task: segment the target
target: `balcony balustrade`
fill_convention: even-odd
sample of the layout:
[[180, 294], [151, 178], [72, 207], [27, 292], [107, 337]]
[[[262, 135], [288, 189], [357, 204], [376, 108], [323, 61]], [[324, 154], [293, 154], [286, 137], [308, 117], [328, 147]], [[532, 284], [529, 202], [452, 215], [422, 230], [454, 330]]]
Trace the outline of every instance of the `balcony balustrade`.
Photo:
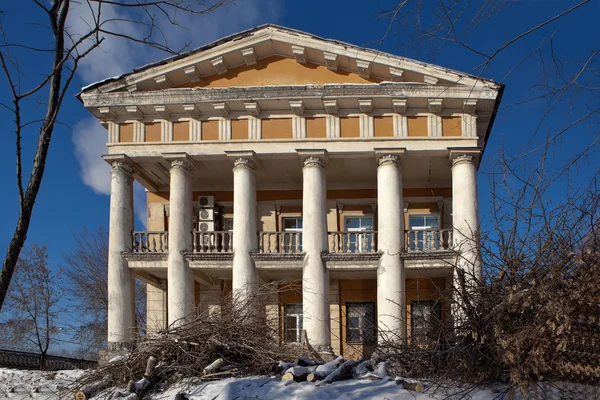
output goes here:
[[[328, 233], [328, 252], [332, 254], [377, 253], [377, 231], [333, 231]], [[452, 241], [452, 229], [428, 229], [424, 230], [405, 230], [405, 251], [409, 253], [444, 251], [451, 251]], [[268, 254], [302, 254], [302, 232], [284, 232], [266, 231], [258, 233], [258, 241], [259, 253]], [[194, 253], [233, 253], [232, 243], [233, 237], [233, 231], [221, 231], [203, 232], [195, 231], [193, 234], [192, 249]], [[168, 231], [134, 231], [132, 235], [133, 241], [132, 253], [168, 253]]]
[[132, 253], [164, 253], [168, 252], [168, 232], [164, 231], [134, 231], [132, 234], [133, 243], [132, 244]]
[[452, 244], [452, 229], [425, 229], [423, 230], [407, 230], [405, 233], [405, 251], [410, 252], [422, 252], [443, 251], [447, 251], [451, 250]]
[[302, 232], [259, 232], [259, 253], [264, 253], [268, 254], [272, 253], [283, 254], [298, 254], [302, 253]]
[[377, 253], [377, 231], [335, 231], [333, 232], [328, 232], [329, 253], [338, 254], [367, 253]]
[[232, 244], [233, 236], [233, 231], [219, 231], [205, 232], [195, 231], [193, 234], [193, 253], [233, 253], [233, 248]]

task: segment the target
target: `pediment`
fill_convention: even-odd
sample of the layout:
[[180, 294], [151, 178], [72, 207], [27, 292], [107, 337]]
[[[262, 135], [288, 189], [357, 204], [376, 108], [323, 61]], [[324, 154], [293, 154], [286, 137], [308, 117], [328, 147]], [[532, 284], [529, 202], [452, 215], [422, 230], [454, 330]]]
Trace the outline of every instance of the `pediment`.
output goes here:
[[129, 74], [90, 85], [83, 89], [82, 93], [93, 91], [103, 93], [124, 91], [139, 92], [175, 88], [191, 88], [195, 87], [214, 88], [261, 86], [315, 85], [338, 84], [369, 84], [387, 82], [428, 85], [483, 87], [498, 87], [496, 83], [446, 68], [314, 36], [306, 33], [272, 25], [266, 25], [236, 34], [184, 54], [142, 67]]

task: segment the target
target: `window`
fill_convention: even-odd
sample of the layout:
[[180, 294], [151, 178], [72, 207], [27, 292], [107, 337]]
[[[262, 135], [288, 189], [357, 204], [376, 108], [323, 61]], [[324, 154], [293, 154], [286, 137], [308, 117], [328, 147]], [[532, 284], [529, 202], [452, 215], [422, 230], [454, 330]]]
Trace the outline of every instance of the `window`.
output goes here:
[[441, 331], [442, 325], [441, 321], [442, 317], [441, 308], [441, 303], [438, 301], [411, 301], [411, 340], [412, 344], [428, 345], [438, 340]]
[[351, 217], [347, 216], [345, 219], [345, 226], [349, 240], [344, 240], [344, 252], [356, 253], [373, 251], [373, 233], [372, 235], [373, 227], [373, 216], [361, 216]]
[[284, 341], [288, 343], [296, 342], [299, 343], [301, 342], [301, 337], [303, 326], [302, 320], [303, 312], [302, 307], [302, 303], [285, 303], [284, 306]]
[[346, 343], [375, 343], [376, 339], [375, 310], [375, 303], [346, 303]]
[[302, 240], [301, 236], [302, 228], [302, 217], [283, 217], [282, 220], [283, 231], [291, 234], [284, 234], [284, 252], [302, 252]]
[[408, 245], [410, 250], [420, 249], [421, 250], [440, 250], [439, 216], [428, 214], [426, 215], [409, 215], [409, 222]]
[[233, 218], [229, 217], [225, 217], [224, 219], [223, 217], [223, 230], [226, 231], [232, 232], [233, 230]]

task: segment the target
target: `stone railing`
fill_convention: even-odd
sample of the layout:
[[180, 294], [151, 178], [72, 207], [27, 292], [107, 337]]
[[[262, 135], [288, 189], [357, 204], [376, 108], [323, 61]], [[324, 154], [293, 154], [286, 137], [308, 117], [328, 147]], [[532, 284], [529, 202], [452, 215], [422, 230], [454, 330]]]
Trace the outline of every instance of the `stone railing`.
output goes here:
[[328, 245], [330, 253], [339, 254], [366, 253], [377, 253], [377, 231], [336, 231], [334, 232], [328, 232]]
[[427, 229], [423, 230], [409, 230], [405, 231], [405, 250], [408, 252], [433, 251], [446, 251], [451, 250], [452, 244], [452, 229]]
[[302, 252], [302, 232], [259, 232], [258, 236], [259, 242], [259, 253], [298, 254]]
[[133, 243], [132, 244], [132, 253], [164, 253], [168, 252], [168, 232], [164, 231], [134, 231], [132, 234]]
[[233, 253], [233, 231], [217, 231], [207, 232], [193, 231], [193, 244], [192, 249], [194, 253]]

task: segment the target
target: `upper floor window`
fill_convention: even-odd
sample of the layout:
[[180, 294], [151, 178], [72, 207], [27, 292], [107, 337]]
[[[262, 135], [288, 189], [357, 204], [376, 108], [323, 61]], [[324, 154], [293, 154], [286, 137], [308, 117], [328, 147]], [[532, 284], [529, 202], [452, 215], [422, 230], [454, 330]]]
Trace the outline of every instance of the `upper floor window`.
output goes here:
[[348, 240], [344, 242], [344, 252], [358, 253], [363, 252], [369, 252], [373, 251], [373, 217], [371, 216], [345, 216], [345, 227], [348, 234]]
[[409, 215], [409, 221], [408, 246], [410, 250], [420, 249], [421, 250], [440, 250], [440, 244], [439, 221], [439, 215], [426, 214], [424, 215]]
[[290, 234], [284, 235], [284, 252], [302, 252], [302, 238], [300, 233], [302, 232], [302, 217], [282, 217], [282, 223], [283, 231]]

